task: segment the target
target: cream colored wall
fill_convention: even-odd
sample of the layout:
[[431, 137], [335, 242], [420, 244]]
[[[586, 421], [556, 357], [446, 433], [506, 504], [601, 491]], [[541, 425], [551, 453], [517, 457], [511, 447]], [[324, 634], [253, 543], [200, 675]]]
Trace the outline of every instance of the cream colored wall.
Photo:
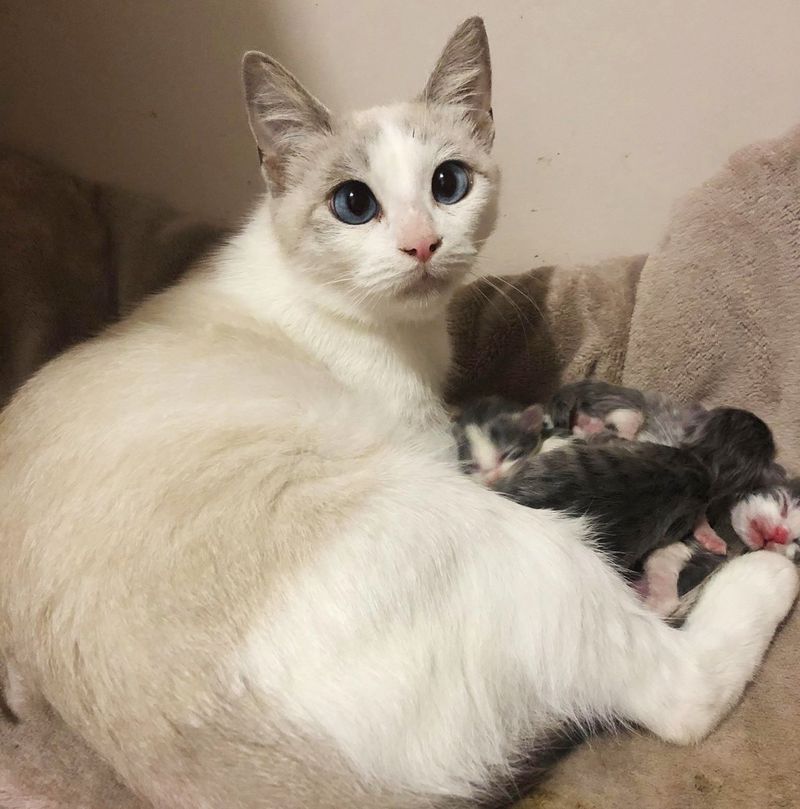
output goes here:
[[0, 0], [0, 118], [2, 138], [85, 174], [163, 195], [177, 205], [210, 215], [238, 216], [261, 186], [241, 101], [238, 75], [240, 54], [249, 47], [267, 50], [291, 67], [330, 107], [362, 106], [416, 93], [451, 29], [462, 18], [478, 11], [485, 17], [493, 50], [498, 158], [505, 172], [500, 220], [486, 262], [508, 271], [547, 261], [584, 261], [618, 253], [647, 250], [656, 243], [674, 199], [713, 172], [730, 151], [754, 139], [771, 136], [800, 121], [800, 3], [795, 0], [556, 0], [473, 2], [449, 0]]

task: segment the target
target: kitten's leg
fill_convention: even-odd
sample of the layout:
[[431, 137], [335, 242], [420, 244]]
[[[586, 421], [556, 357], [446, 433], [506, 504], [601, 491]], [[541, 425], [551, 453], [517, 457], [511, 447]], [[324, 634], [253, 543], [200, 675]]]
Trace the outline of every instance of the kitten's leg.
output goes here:
[[572, 431], [575, 436], [583, 438], [601, 433], [606, 430], [606, 426], [603, 420], [601, 419], [579, 411], [576, 417]]
[[668, 617], [678, 608], [680, 601], [678, 594], [678, 581], [680, 573], [692, 555], [691, 549], [683, 542], [676, 542], [656, 550], [648, 556], [644, 563], [645, 589], [646, 595], [644, 601], [648, 607], [663, 617]]
[[727, 555], [727, 545], [725, 541], [710, 525], [707, 518], [704, 516], [698, 522], [694, 529], [693, 535], [700, 545], [711, 552], [720, 555]]
[[641, 666], [639, 679], [625, 682], [628, 693], [619, 695], [624, 703], [624, 715], [666, 740], [681, 743], [694, 743], [709, 733], [735, 703], [754, 674], [778, 626], [790, 609], [798, 593], [798, 574], [793, 564], [785, 558], [772, 553], [751, 553], [734, 559], [709, 580], [682, 630], [671, 630], [665, 626], [661, 650], [650, 648], [644, 636], [633, 639], [638, 648], [632, 649], [631, 667]]

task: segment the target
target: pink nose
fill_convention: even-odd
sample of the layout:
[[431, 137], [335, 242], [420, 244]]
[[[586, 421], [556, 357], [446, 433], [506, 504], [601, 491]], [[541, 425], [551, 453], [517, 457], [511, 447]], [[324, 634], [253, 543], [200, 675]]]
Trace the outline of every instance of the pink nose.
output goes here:
[[779, 525], [773, 527], [771, 531], [766, 535], [767, 541], [780, 544], [788, 544], [789, 538], [789, 531], [785, 526]]
[[494, 468], [496, 469], [491, 470], [485, 474], [485, 481], [487, 485], [492, 485], [498, 481], [502, 476], [502, 471], [498, 468]]
[[442, 239], [434, 236], [428, 236], [419, 239], [412, 243], [414, 245], [406, 247], [401, 246], [400, 250], [408, 255], [413, 257], [422, 262], [427, 262], [442, 243]]

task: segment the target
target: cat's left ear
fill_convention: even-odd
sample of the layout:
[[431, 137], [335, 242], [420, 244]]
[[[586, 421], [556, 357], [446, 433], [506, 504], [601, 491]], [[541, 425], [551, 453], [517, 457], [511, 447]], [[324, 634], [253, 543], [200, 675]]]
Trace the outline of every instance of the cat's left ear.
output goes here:
[[331, 131], [330, 113], [314, 96], [309, 93], [293, 75], [275, 60], [259, 52], [252, 51], [245, 54], [242, 65], [244, 87], [250, 126], [257, 143], [261, 160], [262, 171], [270, 189], [279, 192], [285, 189], [287, 159], [299, 151], [304, 140], [311, 134]]
[[479, 17], [471, 17], [458, 27], [445, 47], [429, 79], [422, 98], [428, 103], [460, 106], [464, 108], [472, 123], [477, 137], [490, 147], [494, 137], [494, 130], [491, 105], [491, 66], [488, 40], [483, 20]]
[[519, 414], [519, 425], [525, 431], [531, 433], [541, 433], [544, 423], [544, 410], [541, 405], [536, 404], [528, 407]]

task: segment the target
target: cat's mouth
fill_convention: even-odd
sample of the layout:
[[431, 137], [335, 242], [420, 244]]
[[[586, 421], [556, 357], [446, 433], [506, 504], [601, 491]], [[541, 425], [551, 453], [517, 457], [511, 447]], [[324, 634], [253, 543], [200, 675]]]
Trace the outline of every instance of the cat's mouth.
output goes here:
[[401, 287], [400, 292], [400, 296], [406, 298], [414, 298], [423, 297], [442, 292], [448, 288], [452, 282], [452, 277], [448, 275], [436, 275], [426, 270], [421, 273], [416, 275]]

